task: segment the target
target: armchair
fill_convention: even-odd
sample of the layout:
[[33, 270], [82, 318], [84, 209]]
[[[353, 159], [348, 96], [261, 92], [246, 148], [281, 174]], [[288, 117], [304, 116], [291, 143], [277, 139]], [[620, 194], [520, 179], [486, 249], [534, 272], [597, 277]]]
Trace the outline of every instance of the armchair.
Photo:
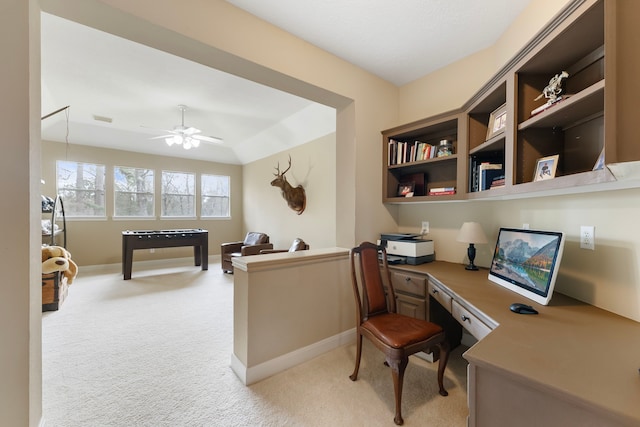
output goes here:
[[302, 239], [296, 238], [293, 242], [289, 249], [264, 249], [260, 250], [260, 254], [280, 253], [285, 252], [294, 252], [302, 250], [309, 250], [309, 245], [305, 243]]
[[221, 267], [224, 273], [233, 273], [232, 257], [237, 256], [259, 255], [262, 249], [273, 249], [273, 245], [269, 241], [269, 237], [267, 234], [258, 232], [248, 232], [243, 241], [231, 242], [221, 244]]

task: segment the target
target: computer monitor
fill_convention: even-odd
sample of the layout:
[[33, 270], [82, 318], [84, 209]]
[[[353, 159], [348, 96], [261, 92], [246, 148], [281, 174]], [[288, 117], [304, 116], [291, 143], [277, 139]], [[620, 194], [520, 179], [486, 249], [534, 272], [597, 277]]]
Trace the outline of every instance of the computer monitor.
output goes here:
[[500, 228], [489, 273], [489, 280], [543, 305], [547, 305], [552, 296], [562, 255], [564, 243], [564, 235], [560, 232], [556, 232], [522, 229]]

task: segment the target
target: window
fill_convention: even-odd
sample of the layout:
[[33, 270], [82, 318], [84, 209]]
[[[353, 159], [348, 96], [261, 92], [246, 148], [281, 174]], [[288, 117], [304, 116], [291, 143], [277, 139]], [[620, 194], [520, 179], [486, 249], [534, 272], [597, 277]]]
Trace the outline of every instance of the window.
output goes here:
[[190, 173], [162, 171], [162, 200], [161, 215], [164, 217], [195, 217], [195, 174]]
[[230, 217], [229, 201], [230, 197], [230, 176], [222, 176], [203, 174], [201, 176], [201, 217]]
[[66, 216], [71, 217], [105, 217], [105, 166], [97, 164], [63, 161], [57, 161], [57, 181], [58, 193], [63, 199]]
[[154, 213], [154, 171], [149, 169], [144, 169], [129, 167], [120, 167], [116, 166], [114, 169], [114, 189], [115, 193], [114, 206], [114, 217], [153, 217]]

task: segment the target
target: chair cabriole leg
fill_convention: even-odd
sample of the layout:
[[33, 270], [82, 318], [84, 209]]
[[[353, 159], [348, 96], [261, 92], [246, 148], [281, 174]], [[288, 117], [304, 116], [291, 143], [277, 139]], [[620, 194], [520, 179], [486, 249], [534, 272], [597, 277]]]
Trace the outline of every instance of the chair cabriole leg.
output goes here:
[[350, 376], [350, 380], [355, 381], [357, 378], [361, 358], [362, 340], [362, 336], [359, 332], [357, 338], [357, 351], [356, 356], [355, 367], [353, 372]]
[[438, 376], [439, 394], [442, 396], [448, 396], [448, 393], [444, 387], [443, 383], [443, 379], [445, 370], [448, 360], [450, 347], [448, 341], [445, 340], [437, 346], [440, 348], [440, 358], [438, 368]]
[[386, 360], [391, 368], [394, 387], [395, 396], [396, 412], [395, 416], [394, 421], [396, 425], [403, 425], [403, 419], [401, 413], [401, 405], [403, 384], [403, 380], [405, 369], [408, 363], [408, 358], [406, 356], [398, 360]]

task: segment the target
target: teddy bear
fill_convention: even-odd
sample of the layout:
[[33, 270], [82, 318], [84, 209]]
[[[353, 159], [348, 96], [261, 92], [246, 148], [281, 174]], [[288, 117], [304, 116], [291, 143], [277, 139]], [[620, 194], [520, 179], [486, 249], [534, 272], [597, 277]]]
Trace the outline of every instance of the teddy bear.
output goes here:
[[57, 271], [62, 271], [67, 280], [67, 284], [71, 284], [77, 275], [78, 268], [74, 261], [71, 258], [71, 254], [64, 248], [60, 246], [42, 246], [42, 273], [45, 274], [51, 273]]

